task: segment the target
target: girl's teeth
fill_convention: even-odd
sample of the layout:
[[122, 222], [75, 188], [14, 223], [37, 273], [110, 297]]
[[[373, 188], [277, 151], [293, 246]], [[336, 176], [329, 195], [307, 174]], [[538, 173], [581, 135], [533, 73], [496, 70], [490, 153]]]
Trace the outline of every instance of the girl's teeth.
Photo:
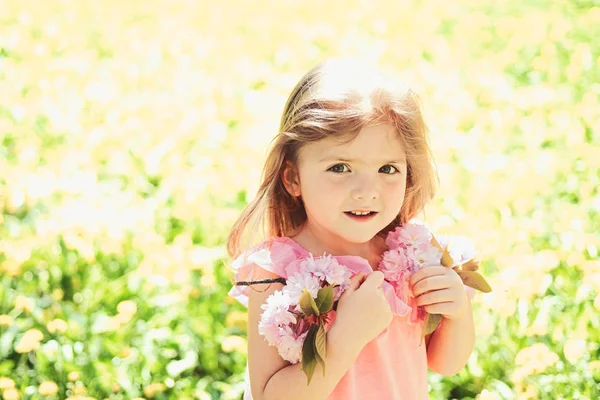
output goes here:
[[371, 213], [370, 211], [368, 212], [357, 212], [351, 211], [350, 213], [354, 215], [367, 215]]

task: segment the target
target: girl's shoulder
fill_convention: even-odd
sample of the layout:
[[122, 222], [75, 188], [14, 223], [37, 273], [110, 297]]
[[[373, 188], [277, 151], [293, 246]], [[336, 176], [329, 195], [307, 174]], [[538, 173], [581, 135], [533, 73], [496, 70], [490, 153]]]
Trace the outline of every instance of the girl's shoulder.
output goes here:
[[232, 262], [231, 267], [237, 272], [244, 268], [254, 264], [287, 279], [286, 267], [289, 263], [307, 256], [308, 252], [292, 239], [288, 237], [272, 237], [254, 246], [240, 255]]
[[[280, 278], [287, 279], [287, 274], [288, 267], [297, 261], [307, 256], [308, 252], [304, 249], [292, 239], [287, 237], [272, 237], [249, 249], [240, 255], [230, 264], [235, 274], [235, 282], [249, 282], [267, 279]], [[250, 285], [234, 285], [228, 294], [247, 307], [249, 290], [251, 290]]]

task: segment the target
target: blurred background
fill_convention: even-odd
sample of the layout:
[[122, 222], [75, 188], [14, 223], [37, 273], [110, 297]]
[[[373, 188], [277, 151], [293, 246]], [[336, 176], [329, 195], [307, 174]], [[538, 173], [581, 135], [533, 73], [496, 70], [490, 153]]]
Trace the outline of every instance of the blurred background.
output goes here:
[[441, 180], [439, 194], [423, 217], [437, 233], [465, 234], [475, 240], [492, 293], [475, 296], [477, 343], [466, 368], [452, 378], [429, 373], [431, 399], [591, 399], [599, 397], [600, 225], [600, 4], [597, 0], [545, 1], [265, 1], [46, 1], [0, 0], [0, 393], [3, 399], [240, 399], [246, 359], [246, 310], [227, 295], [232, 279], [223, 245], [229, 228], [257, 189], [266, 149], [276, 131], [286, 98], [303, 73], [327, 56], [362, 56], [398, 73], [421, 94]]

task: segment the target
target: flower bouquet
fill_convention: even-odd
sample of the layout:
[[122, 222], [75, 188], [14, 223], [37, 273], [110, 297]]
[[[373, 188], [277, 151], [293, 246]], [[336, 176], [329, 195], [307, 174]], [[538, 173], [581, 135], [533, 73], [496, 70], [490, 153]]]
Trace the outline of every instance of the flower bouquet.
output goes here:
[[384, 275], [385, 280], [389, 282], [394, 288], [396, 296], [412, 307], [410, 322], [424, 321], [421, 340], [436, 329], [442, 318], [441, 314], [428, 314], [423, 306], [417, 306], [416, 301], [409, 288], [409, 280], [413, 273], [425, 267], [439, 265], [451, 268], [459, 275], [465, 285], [485, 293], [491, 292], [491, 288], [484, 278], [477, 271], [479, 263], [475, 258], [476, 252], [470, 240], [463, 236], [438, 235], [436, 239], [425, 224], [413, 222], [397, 228], [389, 233], [386, 239], [386, 244], [389, 250], [384, 253], [379, 265], [379, 269]]
[[350, 283], [351, 271], [340, 263], [331, 255], [314, 258], [312, 254], [299, 262], [298, 270], [289, 276], [283, 289], [276, 291], [268, 297], [266, 303], [261, 306], [264, 311], [261, 316], [258, 328], [259, 334], [263, 335], [270, 346], [276, 346], [282, 358], [292, 363], [302, 362], [302, 369], [306, 375], [309, 385], [318, 362], [321, 366], [325, 375], [326, 341], [326, 333], [335, 319], [335, 310], [340, 296], [348, 287]]
[[[282, 358], [293, 364], [300, 362], [310, 384], [317, 363], [321, 364], [325, 375], [326, 343], [326, 333], [335, 320], [335, 312], [339, 298], [349, 286], [352, 273], [350, 269], [339, 263], [333, 255], [310, 256], [297, 261], [297, 265], [287, 266], [288, 276], [284, 287], [270, 295], [262, 306], [263, 311], [258, 327], [259, 334], [263, 335], [270, 346], [275, 346]], [[384, 253], [378, 269], [383, 273], [386, 280], [393, 287], [395, 295], [411, 307], [410, 323], [424, 322], [421, 339], [435, 330], [443, 317], [439, 314], [428, 314], [422, 306], [417, 306], [416, 301], [412, 296], [408, 286], [411, 275], [422, 268], [441, 264], [456, 271], [465, 285], [484, 292], [490, 292], [491, 289], [483, 277], [476, 272], [479, 264], [474, 258], [475, 252], [470, 242], [464, 237], [439, 235], [436, 239], [425, 224], [409, 223], [390, 232], [386, 238], [387, 249]]]

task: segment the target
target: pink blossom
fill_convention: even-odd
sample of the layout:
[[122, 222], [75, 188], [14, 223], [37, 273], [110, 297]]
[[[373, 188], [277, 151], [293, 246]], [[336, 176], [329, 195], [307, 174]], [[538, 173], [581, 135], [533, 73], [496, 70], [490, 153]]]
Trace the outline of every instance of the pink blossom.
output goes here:
[[393, 231], [389, 233], [386, 239], [386, 245], [390, 248], [406, 247], [407, 246], [417, 245], [421, 243], [426, 243], [430, 242], [432, 235], [427, 225], [416, 223], [408, 223], [397, 228]]
[[290, 297], [290, 302], [294, 304], [298, 304], [299, 300], [305, 289], [309, 292], [312, 297], [316, 298], [321, 285], [319, 279], [311, 274], [297, 273], [288, 278], [286, 284], [282, 290], [286, 294]]
[[407, 249], [407, 252], [410, 259], [413, 260], [414, 264], [420, 267], [425, 267], [429, 266], [440, 265], [442, 253], [437, 247], [429, 243], [421, 243]]
[[415, 324], [419, 319], [424, 319], [425, 311], [423, 307], [418, 307], [409, 287], [409, 281], [412, 274], [424, 267], [440, 264], [442, 254], [437, 247], [431, 244], [432, 235], [427, 225], [411, 222], [389, 233], [385, 243], [391, 248], [383, 254], [383, 258], [379, 265], [379, 270], [383, 272], [386, 280], [393, 286], [396, 297], [411, 307], [410, 322]]
[[289, 311], [291, 306], [290, 297], [280, 291], [276, 291], [268, 297], [266, 303], [261, 306], [264, 311], [261, 316], [258, 328], [259, 334], [263, 335], [270, 345], [275, 345], [279, 340], [279, 328], [287, 325], [296, 323], [296, 318], [294, 314]]
[[307, 332], [306, 332], [299, 336], [296, 336], [292, 329], [288, 326], [283, 326], [285, 327], [280, 328], [280, 338], [277, 344], [278, 351], [282, 358], [292, 363], [297, 363], [301, 360], [302, 354], [302, 349], [303, 345]]
[[275, 325], [272, 320], [261, 319], [258, 326], [258, 331], [260, 335], [264, 336], [267, 342], [271, 346], [276, 346], [279, 340], [279, 327], [276, 323]]
[[404, 302], [407, 303], [409, 298], [411, 294], [409, 287], [409, 279], [412, 274], [410, 271], [406, 271], [401, 273], [398, 280], [394, 281], [394, 287], [396, 296]]
[[300, 263], [301, 271], [305, 271], [312, 274], [319, 279], [320, 282], [329, 284], [330, 285], [341, 285], [349, 282], [351, 271], [347, 268], [339, 263], [335, 257], [331, 255], [325, 255], [315, 258], [311, 255]]
[[285, 285], [281, 291], [275, 291], [261, 307], [264, 311], [258, 326], [259, 334], [263, 335], [270, 346], [275, 346], [282, 358], [292, 363], [301, 361], [303, 344], [310, 327], [322, 322], [327, 332], [335, 321], [336, 313], [332, 309], [326, 314], [318, 317], [314, 315], [308, 316], [304, 315], [299, 305], [300, 296], [307, 291], [313, 298], [317, 297], [320, 288], [330, 285], [334, 285], [334, 300], [338, 300], [342, 293], [349, 286], [352, 270], [340, 264], [334, 256], [326, 255], [316, 258], [311, 255], [306, 258], [289, 264], [286, 269], [289, 273]]
[[325, 280], [326, 272], [331, 262], [330, 256], [317, 257], [319, 258], [315, 259], [311, 253], [309, 256], [300, 262], [300, 273], [306, 274], [309, 273], [318, 278], [321, 283]]
[[476, 256], [477, 252], [472, 241], [465, 236], [435, 235], [442, 248], [446, 248], [448, 245], [448, 250], [454, 262], [452, 266], [457, 266], [467, 261], [472, 259]]
[[352, 272], [347, 268], [342, 265], [335, 263], [338, 265], [333, 265], [328, 268], [326, 272], [326, 278], [327, 282], [331, 285], [340, 285], [344, 291], [349, 285]]
[[280, 291], [276, 291], [268, 297], [266, 303], [261, 306], [264, 311], [265, 318], [274, 321], [275, 324], [279, 325], [283, 325], [296, 322], [295, 316], [289, 312], [289, 307], [293, 304], [289, 295]]
[[[423, 306], [417, 306], [416, 300], [413, 296], [408, 284], [413, 273], [423, 268], [441, 264], [442, 251], [437, 247], [431, 244], [432, 235], [427, 224], [412, 222], [402, 226], [389, 233], [386, 239], [386, 243], [390, 249], [384, 254], [378, 269], [383, 272], [386, 280], [393, 286], [395, 295], [410, 306], [411, 310], [409, 321], [413, 323], [424, 320], [427, 312]], [[444, 249], [449, 243], [448, 250], [454, 262], [454, 266], [461, 264], [473, 258], [476, 253], [471, 241], [463, 236], [452, 236], [440, 235], [435, 237]]]
[[382, 272], [386, 280], [391, 281], [398, 281], [402, 273], [406, 271], [410, 266], [410, 260], [406, 256], [404, 249], [400, 248], [401, 249], [392, 249], [383, 253], [382, 261], [381, 259], [378, 270]]

